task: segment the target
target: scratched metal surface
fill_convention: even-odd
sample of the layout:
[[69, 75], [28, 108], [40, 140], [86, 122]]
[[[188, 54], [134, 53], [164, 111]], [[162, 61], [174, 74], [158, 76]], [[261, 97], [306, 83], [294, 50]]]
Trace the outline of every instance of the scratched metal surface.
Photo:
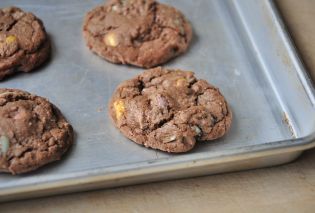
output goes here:
[[[231, 106], [234, 116], [232, 128], [226, 137], [212, 142], [200, 144], [191, 152], [181, 155], [172, 155], [144, 148], [127, 140], [112, 125], [107, 114], [107, 106], [109, 98], [119, 82], [137, 75], [142, 70], [134, 67], [111, 64], [94, 55], [86, 48], [81, 31], [82, 20], [85, 13], [102, 1], [94, 0], [85, 1], [73, 0], [64, 1], [48, 0], [1, 0], [0, 7], [15, 5], [32, 12], [42, 19], [52, 42], [53, 50], [52, 57], [48, 64], [31, 74], [21, 74], [0, 83], [0, 87], [19, 88], [45, 97], [58, 106], [74, 127], [76, 135], [76, 143], [62, 161], [47, 166], [29, 174], [20, 176], [13, 176], [6, 174], [0, 174], [0, 200], [4, 200], [37, 196], [108, 186], [147, 182], [154, 178], [145, 179], [143, 174], [150, 174], [150, 169], [158, 167], [163, 175], [155, 180], [171, 178], [163, 168], [167, 167], [170, 172], [185, 166], [187, 162], [211, 162], [224, 167], [223, 157], [232, 157], [238, 154], [245, 159], [252, 153], [261, 153], [265, 150], [283, 150], [292, 146], [294, 150], [303, 150], [312, 146], [313, 133], [315, 118], [313, 89], [283, 27], [271, 1], [200, 0], [196, 1], [184, 0], [177, 1], [167, 0], [161, 1], [174, 6], [181, 10], [191, 22], [194, 29], [194, 39], [188, 52], [164, 66], [195, 71], [197, 77], [205, 79], [220, 88]], [[117, 176], [127, 179], [118, 184], [110, 184]], [[134, 171], [142, 171], [135, 180], [128, 179]], [[90, 187], [80, 187], [80, 183], [89, 183]], [[269, 165], [277, 163], [277, 158], [271, 159]], [[187, 170], [197, 171], [197, 167], [191, 166]], [[59, 186], [65, 189], [53, 190]], [[206, 172], [212, 173], [210, 167]], [[257, 162], [257, 167], [262, 166]]]

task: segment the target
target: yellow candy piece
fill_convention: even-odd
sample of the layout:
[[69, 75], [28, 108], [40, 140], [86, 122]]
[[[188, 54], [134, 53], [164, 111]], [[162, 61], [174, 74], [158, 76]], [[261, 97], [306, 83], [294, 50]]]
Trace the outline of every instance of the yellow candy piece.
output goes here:
[[12, 35], [11, 35], [7, 37], [6, 36], [5, 42], [9, 44], [15, 42], [16, 41], [16, 37]]
[[119, 42], [117, 36], [114, 32], [109, 32], [111, 33], [107, 33], [104, 37], [104, 41], [107, 46], [115, 47], [118, 46]]
[[115, 101], [113, 104], [116, 115], [117, 120], [121, 120], [120, 119], [125, 111], [125, 106], [123, 101], [121, 100], [117, 100], [119, 101]]
[[185, 78], [181, 78], [177, 80], [176, 83], [176, 87], [178, 87], [182, 86], [187, 83], [187, 80]]

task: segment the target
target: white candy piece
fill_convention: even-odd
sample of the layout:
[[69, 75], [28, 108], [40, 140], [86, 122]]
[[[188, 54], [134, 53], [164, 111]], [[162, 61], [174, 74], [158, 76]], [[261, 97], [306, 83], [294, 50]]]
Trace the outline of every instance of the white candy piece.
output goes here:
[[193, 126], [193, 128], [197, 135], [200, 136], [202, 132], [202, 130], [197, 126]]
[[162, 141], [165, 143], [169, 143], [175, 141], [177, 137], [175, 136], [177, 135], [172, 135], [174, 136], [171, 136], [167, 138], [166, 138]]
[[112, 11], [117, 12], [119, 8], [117, 5], [113, 5], [112, 7]]
[[6, 153], [9, 149], [10, 144], [9, 143], [9, 138], [5, 136], [1, 136], [0, 138], [0, 142], [1, 146], [0, 150], [2, 154], [6, 154]]

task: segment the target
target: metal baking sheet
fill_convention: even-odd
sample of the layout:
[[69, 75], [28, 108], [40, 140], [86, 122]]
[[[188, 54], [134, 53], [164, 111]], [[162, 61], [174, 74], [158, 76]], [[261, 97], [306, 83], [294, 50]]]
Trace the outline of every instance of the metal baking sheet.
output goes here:
[[219, 87], [232, 107], [234, 119], [231, 131], [223, 138], [212, 142], [199, 144], [193, 151], [186, 154], [168, 154], [144, 148], [129, 141], [114, 128], [107, 115], [107, 106], [109, 98], [119, 82], [137, 75], [142, 70], [138, 68], [108, 63], [92, 53], [86, 48], [81, 31], [84, 14], [103, 1], [91, 0], [87, 1], [77, 0], [1, 0], [0, 7], [15, 5], [27, 10], [33, 12], [43, 20], [52, 42], [53, 50], [52, 57], [48, 64], [31, 74], [20, 74], [0, 83], [0, 87], [19, 88], [46, 97], [58, 106], [73, 125], [76, 135], [76, 143], [68, 154], [62, 160], [25, 175], [15, 176], [0, 174], [0, 201], [26, 198], [139, 183], [246, 169], [280, 164], [293, 160], [304, 150], [314, 146], [315, 113], [314, 106], [314, 90], [284, 28], [272, 1], [230, 0], [160, 0], [180, 9], [192, 23], [194, 30], [194, 39], [188, 52], [164, 66], [196, 71], [197, 77], [205, 79]]

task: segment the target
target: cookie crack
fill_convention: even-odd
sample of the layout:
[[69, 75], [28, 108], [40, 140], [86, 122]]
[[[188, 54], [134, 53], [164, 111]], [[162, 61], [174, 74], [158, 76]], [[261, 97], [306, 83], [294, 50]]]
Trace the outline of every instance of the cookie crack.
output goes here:
[[[153, 20], [149, 27], [148, 26], [148, 30], [146, 34], [150, 36], [149, 37], [152, 39], [145, 40], [140, 38], [143, 37], [145, 38], [146, 37], [141, 34], [138, 35], [134, 38], [133, 38], [131, 42], [134, 49], [136, 47], [135, 43], [136, 41], [140, 41], [142, 42], [138, 42], [139, 47], [138, 48], [138, 49], [142, 49], [141, 48], [145, 43], [153, 41], [159, 38], [161, 34], [161, 33], [153, 38], [151, 38], [152, 36], [152, 31], [153, 27], [156, 22], [156, 2], [152, 5], [153, 15]], [[138, 61], [139, 59], [140, 55], [139, 51], [136, 51], [135, 61]]]
[[5, 107], [7, 104], [17, 102], [23, 100], [25, 101], [30, 100], [26, 97], [20, 97], [17, 99], [11, 100], [7, 100], [6, 102], [1, 105], [0, 104], [1, 107]]
[[109, 27], [104, 30], [106, 31], [98, 32], [94, 34], [89, 30], [87, 28], [86, 32], [87, 31], [92, 35], [96, 37], [98, 37], [99, 40], [102, 40], [105, 35], [110, 31], [118, 29], [120, 27], [110, 26]]
[[[35, 149], [32, 147], [27, 147], [27, 149], [22, 152], [18, 157], [14, 156], [14, 155], [10, 157], [7, 161], [8, 161], [8, 168], [10, 168], [13, 162], [13, 160], [17, 159], [21, 159], [25, 157], [26, 153], [29, 153], [34, 151]], [[20, 146], [20, 143], [19, 144]]]
[[31, 55], [42, 50], [45, 46], [48, 39], [47, 37], [44, 41], [43, 39], [43, 41], [38, 47], [38, 48], [33, 51], [29, 51], [23, 50], [26, 56], [27, 55]]
[[151, 131], [154, 131], [161, 128], [166, 124], [173, 120], [175, 116], [174, 113], [172, 113], [169, 118], [162, 119], [160, 122], [155, 125], [156, 127]]
[[183, 36], [180, 32], [179, 34], [178, 31], [176, 29], [169, 26], [165, 26], [160, 24], [157, 20], [157, 7], [155, 8], [154, 17], [154, 22], [161, 30], [162, 28], [162, 30], [158, 37], [159, 38], [162, 33], [163, 29], [169, 29], [176, 32], [176, 33], [180, 35], [180, 36], [185, 38], [185, 42], [187, 40], [186, 36], [186, 32]]
[[222, 112], [221, 112], [223, 116], [223, 118], [219, 120], [217, 120], [216, 117], [210, 112], [209, 112], [213, 118], [215, 118], [216, 120], [215, 120], [210, 132], [211, 133], [212, 133], [215, 127], [216, 126], [222, 122], [225, 124], [223, 125], [226, 132], [227, 129], [226, 124], [226, 119], [229, 113], [229, 112], [228, 110], [226, 114], [224, 113], [223, 112], [223, 107], [221, 110]]
[[[203, 105], [198, 104], [198, 100], [200, 96], [204, 95], [206, 91], [210, 90], [215, 91], [217, 91], [217, 89], [213, 88], [207, 88], [207, 89], [198, 94], [197, 93], [196, 100], [196, 105], [198, 106], [202, 106]], [[215, 102], [217, 100], [210, 100], [212, 101], [208, 101], [211, 103]]]
[[[32, 20], [31, 24], [28, 25], [31, 26], [32, 32], [31, 36], [31, 40], [34, 42], [35, 39], [34, 38], [35, 30], [32, 25], [33, 23], [34, 22], [36, 21], [33, 21]], [[38, 47], [34, 52], [38, 49], [41, 47]], [[28, 52], [27, 50], [26, 52]], [[27, 24], [28, 24], [28, 23], [27, 22]], [[41, 46], [41, 45], [40, 44], [40, 46]]]
[[138, 86], [139, 91], [142, 96], [143, 89], [145, 88], [145, 84], [143, 80], [140, 79], [139, 82], [140, 84]]
[[[175, 32], [181, 37], [185, 39], [185, 42], [187, 42], [186, 32], [184, 35], [180, 33], [174, 28], [169, 26], [161, 25], [157, 20], [157, 4], [153, 4], [155, 5], [151, 7], [154, 7], [153, 19], [152, 23], [149, 28], [149, 31], [146, 33], [151, 36], [150, 37], [151, 39], [146, 40], [142, 40], [142, 42], [140, 42], [140, 46], [143, 46], [145, 43], [150, 42], [151, 42], [160, 38], [162, 33], [164, 29], [169, 29]], [[160, 32], [156, 35], [153, 38], [152, 34], [152, 30], [154, 27], [155, 24], [160, 30]], [[139, 40], [139, 39], [141, 36], [142, 35], [138, 35], [137, 37], [133, 39], [133, 42]], [[139, 56], [138, 54], [137, 59]]]
[[179, 33], [175, 28], [169, 26], [165, 26], [158, 23], [155, 23], [162, 29], [169, 29], [176, 32], [179, 36], [184, 38], [186, 42], [187, 37], [186, 39], [186, 33], [184, 34]]
[[14, 19], [14, 21], [5, 31], [9, 32], [16, 24], [16, 23], [19, 21]]

